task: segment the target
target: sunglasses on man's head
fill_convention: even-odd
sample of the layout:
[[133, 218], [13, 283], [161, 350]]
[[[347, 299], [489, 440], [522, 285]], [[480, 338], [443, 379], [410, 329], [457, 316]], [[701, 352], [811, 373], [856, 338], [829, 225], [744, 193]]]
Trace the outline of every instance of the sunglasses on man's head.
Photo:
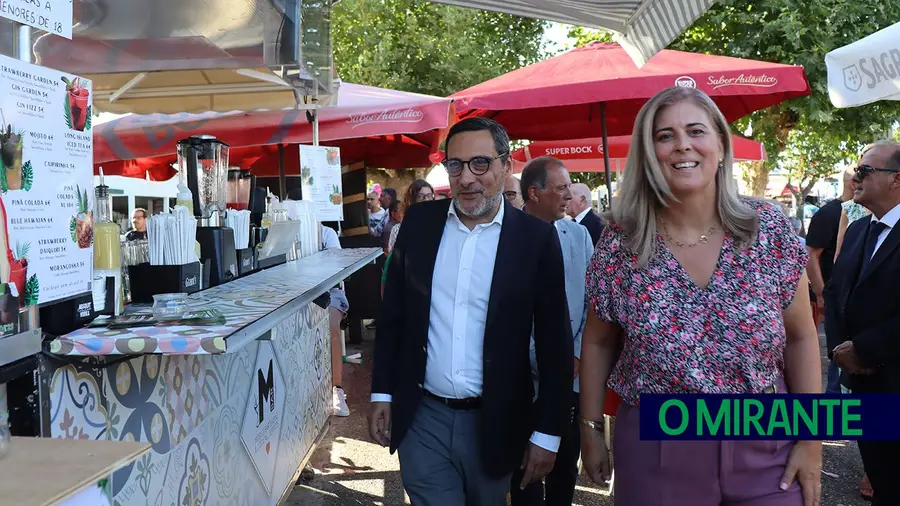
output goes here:
[[465, 161], [455, 158], [445, 159], [443, 162], [448, 175], [455, 177], [460, 175], [467, 164], [470, 171], [475, 175], [483, 175], [490, 169], [492, 162], [506, 155], [506, 153], [502, 153], [494, 157], [482, 156], [476, 156], [467, 161]]
[[862, 179], [868, 175], [877, 172], [896, 173], [900, 173], [900, 169], [896, 169], [876, 168], [869, 165], [858, 165], [855, 170], [855, 174], [857, 178]]

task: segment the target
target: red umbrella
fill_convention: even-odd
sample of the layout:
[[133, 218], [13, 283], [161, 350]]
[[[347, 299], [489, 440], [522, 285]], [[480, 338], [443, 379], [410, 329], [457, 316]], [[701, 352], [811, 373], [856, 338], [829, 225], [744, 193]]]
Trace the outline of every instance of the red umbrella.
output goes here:
[[[389, 155], [395, 156], [413, 166], [428, 166], [428, 156], [436, 142], [440, 131], [448, 127], [453, 110], [450, 99], [383, 89], [344, 82], [339, 89], [335, 105], [319, 109], [319, 139], [322, 144], [345, 146], [348, 151], [362, 152], [380, 160]], [[173, 158], [178, 140], [197, 134], [213, 135], [233, 148], [232, 153], [238, 148], [268, 145], [309, 143], [313, 142], [313, 129], [307, 111], [295, 109], [222, 113], [131, 115], [97, 126], [94, 135], [94, 162], [103, 166], [106, 174], [115, 175], [113, 161], [165, 157]], [[407, 147], [413, 151], [398, 151]], [[342, 156], [342, 161], [351, 159]]]
[[623, 48], [613, 43], [593, 43], [516, 70], [454, 94], [460, 118], [477, 115], [491, 117], [505, 126], [513, 139], [558, 140], [586, 137], [600, 133], [605, 138], [609, 135], [630, 135], [640, 107], [655, 94], [668, 87], [681, 86], [698, 88], [712, 97], [729, 122], [792, 98], [811, 94], [803, 67], [728, 57], [663, 50], [642, 67], [637, 69]]
[[[511, 153], [514, 173], [520, 173], [529, 160], [542, 156], [552, 156], [565, 162], [566, 168], [571, 172], [599, 172], [603, 170], [603, 147], [602, 138], [592, 138], [562, 141], [536, 141]], [[767, 159], [763, 144], [749, 139], [734, 135], [732, 141], [734, 152], [735, 161], [754, 161]], [[616, 172], [621, 171], [624, 167], [629, 151], [632, 136], [616, 136], [608, 138], [608, 149], [610, 161]]]
[[[335, 146], [341, 148], [341, 162], [345, 165], [363, 161], [370, 166], [392, 169], [407, 168], [430, 167], [429, 157], [431, 150], [430, 146], [419, 143], [410, 137], [402, 135], [386, 136], [323, 142], [322, 145]], [[95, 163], [94, 173], [98, 174], [101, 166], [105, 175], [115, 175], [142, 178], [148, 173], [151, 181], [166, 181], [175, 175], [176, 171], [172, 166], [176, 161], [176, 154], [170, 154], [157, 157], [110, 161], [103, 163]], [[229, 155], [229, 165], [251, 171], [258, 176], [279, 176], [279, 144], [254, 146], [231, 148]], [[299, 151], [296, 145], [284, 145], [284, 165], [286, 174], [299, 174]]]

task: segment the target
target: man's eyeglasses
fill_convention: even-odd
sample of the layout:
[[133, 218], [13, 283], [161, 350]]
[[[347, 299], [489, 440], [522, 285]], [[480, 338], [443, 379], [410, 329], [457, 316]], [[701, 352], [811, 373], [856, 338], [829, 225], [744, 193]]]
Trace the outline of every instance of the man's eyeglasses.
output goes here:
[[443, 163], [448, 174], [453, 177], [459, 176], [462, 172], [465, 166], [468, 165], [470, 171], [475, 175], [483, 175], [490, 169], [492, 162], [507, 155], [507, 153], [502, 153], [494, 157], [482, 156], [476, 156], [467, 161], [465, 161], [455, 158], [445, 159]]
[[896, 173], [900, 173], [900, 169], [894, 169], [876, 168], [869, 165], [860, 165], [856, 167], [855, 172], [856, 177], [861, 180], [870, 174], [877, 172]]

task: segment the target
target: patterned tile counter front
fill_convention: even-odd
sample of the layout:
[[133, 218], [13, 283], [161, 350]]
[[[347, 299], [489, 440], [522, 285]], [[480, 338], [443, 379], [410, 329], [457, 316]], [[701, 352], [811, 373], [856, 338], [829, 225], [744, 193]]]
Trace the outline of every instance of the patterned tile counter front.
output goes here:
[[234, 353], [256, 339], [289, 314], [304, 306], [381, 254], [379, 248], [359, 248], [355, 249], [328, 250], [227, 283], [189, 296], [191, 309], [216, 309], [226, 316], [226, 324], [218, 326], [157, 326], [110, 330], [105, 328], [84, 328], [58, 338], [50, 343], [50, 352], [59, 355], [83, 355], [94, 356], [155, 354], [177, 355]]
[[151, 450], [113, 473], [109, 484], [110, 506], [274, 506], [293, 487], [302, 463], [326, 425], [332, 393], [328, 311], [311, 302], [293, 311], [264, 334], [233, 353], [219, 354], [121, 356], [115, 361], [100, 357], [84, 357], [66, 364], [61, 360], [48, 361], [41, 370], [48, 388], [49, 407], [42, 418], [49, 420], [49, 438], [148, 442]]

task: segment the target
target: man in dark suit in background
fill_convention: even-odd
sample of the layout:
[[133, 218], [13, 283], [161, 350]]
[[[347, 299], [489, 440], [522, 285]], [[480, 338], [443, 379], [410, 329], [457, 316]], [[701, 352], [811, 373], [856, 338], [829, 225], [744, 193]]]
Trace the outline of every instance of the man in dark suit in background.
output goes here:
[[592, 198], [590, 190], [585, 184], [579, 183], [571, 185], [572, 199], [567, 206], [567, 214], [574, 219], [574, 221], [586, 227], [590, 234], [593, 243], [595, 246], [603, 231], [603, 223], [599, 216], [593, 211], [592, 202]]
[[[414, 506], [464, 505], [505, 506], [513, 469], [525, 466], [521, 487], [545, 476], [553, 467], [562, 434], [570, 420], [574, 350], [566, 296], [561, 246], [554, 227], [507, 204], [502, 193], [510, 172], [509, 139], [504, 129], [491, 119], [473, 118], [456, 123], [447, 134], [445, 163], [454, 197], [451, 201], [426, 202], [409, 208], [391, 256], [375, 347], [370, 432], [374, 440], [399, 452], [402, 482]], [[532, 328], [540, 379], [535, 403], [529, 355]]]
[[[880, 141], [866, 148], [856, 170], [857, 189], [853, 200], [872, 211], [872, 219], [857, 219], [848, 229], [830, 281], [824, 290], [827, 340], [831, 357], [842, 370], [842, 382], [856, 394], [900, 394], [900, 299], [896, 291], [900, 283], [900, 144], [894, 141]], [[859, 441], [860, 454], [874, 491], [873, 506], [900, 505], [900, 441]]]

